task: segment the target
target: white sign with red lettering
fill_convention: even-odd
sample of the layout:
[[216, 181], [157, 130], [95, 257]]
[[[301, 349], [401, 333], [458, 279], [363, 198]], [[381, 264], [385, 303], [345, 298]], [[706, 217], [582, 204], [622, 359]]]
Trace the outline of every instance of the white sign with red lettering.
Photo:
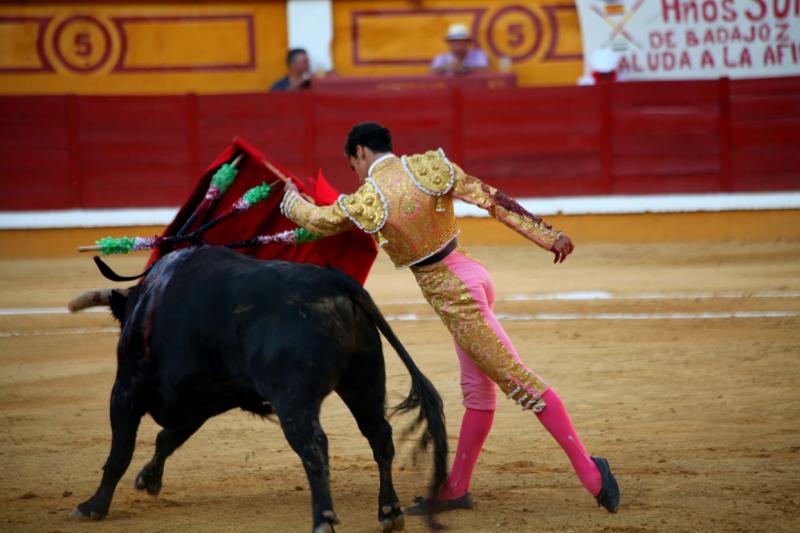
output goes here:
[[750, 78], [800, 75], [800, 0], [576, 0], [581, 24], [584, 55], [587, 71], [592, 51], [609, 47], [619, 55], [617, 74], [621, 80], [706, 79], [727, 76], [733, 78]]

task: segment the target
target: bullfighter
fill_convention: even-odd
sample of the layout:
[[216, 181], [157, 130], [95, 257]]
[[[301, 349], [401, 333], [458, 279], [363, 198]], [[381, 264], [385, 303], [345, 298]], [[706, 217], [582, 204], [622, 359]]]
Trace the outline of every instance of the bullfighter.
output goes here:
[[464, 253], [457, 243], [458, 227], [453, 208], [455, 198], [487, 210], [491, 216], [555, 255], [555, 262], [560, 263], [574, 250], [569, 238], [523, 208], [507, 195], [468, 174], [448, 159], [443, 150], [399, 157], [392, 153], [392, 140], [389, 130], [376, 123], [362, 123], [351, 128], [345, 146], [345, 154], [352, 169], [364, 182], [354, 193], [340, 196], [331, 206], [318, 206], [306, 201], [290, 183], [281, 204], [282, 213], [297, 224], [319, 236], [333, 235], [356, 227], [374, 236], [398, 268], [410, 267], [424, 296], [453, 336], [461, 370], [461, 384], [465, 407], [455, 459], [447, 484], [434, 500], [422, 499], [406, 510], [410, 514], [429, 514], [472, 507], [469, 485], [483, 444], [491, 428], [496, 404], [496, 385], [511, 399], [533, 413], [565, 452], [582, 484], [608, 512], [615, 513], [619, 507], [620, 491], [606, 459], [588, 455], [558, 394], [542, 378], [523, 363], [493, 312], [494, 290], [489, 274], [482, 265]]

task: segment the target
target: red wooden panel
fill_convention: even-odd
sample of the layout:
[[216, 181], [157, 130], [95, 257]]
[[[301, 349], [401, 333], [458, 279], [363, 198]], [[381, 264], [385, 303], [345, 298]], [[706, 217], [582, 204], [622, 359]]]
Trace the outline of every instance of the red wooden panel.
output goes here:
[[[599, 93], [596, 87], [560, 87], [558, 88], [530, 88], [495, 90], [470, 90], [463, 93], [463, 111], [467, 118], [472, 115], [494, 117], [498, 120], [504, 121], [522, 116], [534, 117], [538, 115], [563, 116], [567, 114], [592, 116], [598, 110], [599, 102]], [[513, 121], [509, 126], [514, 126]]]
[[114, 143], [118, 144], [143, 142], [173, 145], [185, 143], [186, 133], [186, 119], [185, 96], [86, 96], [79, 99], [79, 110], [80, 141], [87, 145], [94, 143]]
[[588, 178], [575, 178], [559, 176], [558, 177], [536, 178], [529, 177], [522, 179], [515, 178], [503, 179], [488, 179], [487, 182], [511, 196], [519, 198], [530, 197], [582, 196], [590, 196], [604, 193], [605, 182], [601, 179], [596, 177]]
[[344, 94], [314, 94], [314, 144], [317, 162], [333, 185], [343, 191], [353, 190], [358, 184], [357, 178], [345, 161], [343, 149], [348, 131], [354, 124], [365, 121], [376, 121], [387, 127], [392, 133], [395, 152], [399, 154], [420, 152], [441, 147], [452, 155], [452, 121], [451, 92], [435, 91], [404, 91], [389, 95], [371, 92]]
[[732, 97], [744, 94], [796, 94], [800, 93], [800, 77], [778, 77], [774, 78], [743, 79], [730, 80]]
[[3, 175], [0, 191], [0, 210], [34, 210], [67, 209], [76, 207], [68, 176], [70, 163], [68, 148], [17, 147], [4, 145], [0, 149], [0, 171]]
[[647, 176], [664, 176], [662, 177], [706, 174], [718, 175], [719, 167], [719, 158], [714, 154], [701, 154], [697, 155], [681, 154], [674, 154], [656, 155], [650, 154], [648, 155], [634, 155], [616, 156], [614, 160], [614, 171], [615, 177]]
[[600, 157], [597, 153], [577, 154], [532, 154], [525, 157], [512, 159], [500, 157], [467, 158], [463, 166], [465, 171], [482, 179], [493, 180], [537, 178], [543, 179], [574, 178], [592, 178], [599, 177]]
[[[694, 193], [721, 192], [718, 174], [712, 174], [706, 174], [674, 176], [644, 176], [640, 175], [626, 176], [616, 176], [613, 183], [612, 194], [651, 194]], [[643, 204], [643, 208], [648, 207]]]
[[494, 90], [220, 95], [216, 96], [30, 97], [0, 97], [0, 172], [3, 176], [0, 209], [41, 209], [54, 208], [177, 205], [187, 196], [201, 170], [234, 135], [243, 136], [301, 177], [321, 165], [336, 187], [351, 191], [358, 183], [341, 154], [347, 131], [356, 121], [381, 121], [393, 131], [396, 153], [413, 153], [441, 146], [467, 171], [517, 196], [706, 191], [727, 190], [799, 190], [800, 182], [800, 77], [779, 79], [687, 82], [621, 83], [608, 86]]
[[731, 177], [736, 190], [797, 190], [800, 186], [800, 119], [800, 78], [776, 78], [759, 80], [736, 80], [731, 82]]
[[[186, 160], [168, 160], [171, 152], [147, 146], [131, 146], [126, 157], [119, 157], [114, 160], [93, 160], [81, 157], [81, 172], [83, 187], [83, 207], [136, 207], [175, 206], [191, 192], [187, 170], [190, 163]], [[142, 154], [151, 161], [143, 162], [139, 159]]]
[[599, 110], [598, 92], [581, 88], [562, 88], [561, 91], [524, 89], [495, 91], [471, 91], [463, 93], [462, 102], [462, 123], [464, 139], [467, 143], [475, 136], [485, 135], [486, 130], [501, 139], [497, 144], [511, 143], [524, 146], [527, 135], [548, 134], [554, 137], [576, 134], [599, 135], [599, 125], [597, 121]]
[[285, 93], [203, 96], [198, 96], [197, 127], [201, 166], [204, 168], [216, 158], [221, 146], [225, 146], [235, 136], [240, 136], [267, 154], [277, 159], [281, 165], [301, 177], [316, 170], [306, 150], [307, 108], [310, 104], [310, 93]]
[[80, 97], [78, 108], [78, 133], [81, 146], [79, 168], [82, 185], [84, 207], [112, 207], [165, 206], [178, 205], [191, 191], [197, 177], [193, 171], [187, 139], [188, 129], [185, 96], [144, 96], [98, 97]]
[[749, 174], [743, 173], [735, 175], [735, 190], [745, 192], [782, 191], [795, 191], [800, 190], [800, 178], [796, 172], [781, 174], [775, 174], [767, 175], [762, 172]]
[[66, 103], [64, 97], [0, 97], [0, 135], [4, 146], [63, 147], [68, 146], [68, 137], [66, 113]]
[[698, 135], [684, 134], [658, 134], [644, 135], [627, 132], [622, 133], [618, 132], [614, 133], [613, 153], [618, 156], [636, 155], [641, 156], [653, 156], [674, 154], [677, 158], [683, 155], [697, 156], [701, 155], [718, 156], [720, 151], [720, 141], [717, 135], [702, 134]]
[[721, 189], [720, 90], [718, 82], [703, 81], [699, 82], [670, 82], [619, 84], [612, 86], [612, 190], [617, 193], [684, 192], [716, 191]]
[[751, 80], [735, 80], [730, 82], [731, 120], [754, 120], [781, 119], [789, 117], [800, 118], [800, 77], [796, 78], [782, 78]]
[[680, 134], [684, 133], [693, 134], [703, 133], [716, 135], [719, 122], [718, 106], [716, 104], [700, 107], [673, 108], [666, 105], [659, 108], [653, 107], [646, 109], [631, 109], [619, 110], [613, 114], [614, 133], [647, 135], [656, 134]]
[[800, 152], [800, 117], [765, 121], [739, 121], [731, 124], [731, 141], [733, 149], [742, 149], [751, 146], [782, 146], [786, 145], [793, 146]]
[[798, 94], [768, 94], [731, 96], [731, 120], [767, 120], [780, 119], [788, 117], [800, 117], [800, 88]]
[[[0, 96], [0, 125], [4, 128], [2, 133], [6, 133], [5, 126], [12, 124], [18, 124], [27, 123], [33, 126], [39, 126], [39, 135], [44, 139], [56, 132], [40, 129], [44, 126], [61, 125], [57, 133], [63, 139], [66, 134], [66, 122], [64, 118], [66, 111], [66, 104], [64, 96]], [[13, 140], [4, 135], [4, 142]]]
[[555, 136], [544, 133], [531, 134], [515, 137], [514, 142], [503, 142], [507, 138], [502, 133], [493, 131], [488, 128], [470, 136], [465, 140], [468, 153], [468, 158], [473, 159], [489, 157], [502, 157], [521, 160], [536, 154], [575, 154], [596, 152], [598, 148], [598, 134], [582, 134], [573, 132], [569, 135], [561, 136]]
[[718, 81], [663, 81], [661, 82], [634, 82], [616, 83], [611, 86], [613, 105], [615, 109], [631, 106], [643, 107], [652, 105], [657, 106], [667, 105], [688, 107], [705, 104], [716, 101], [718, 97]]
[[70, 167], [69, 140], [67, 125], [66, 100], [61, 96], [21, 97], [0, 97], [0, 172], [2, 179], [0, 190], [0, 210], [59, 209], [74, 207], [75, 196], [69, 178]]
[[463, 94], [461, 121], [462, 126], [463, 166], [469, 172], [514, 195], [539, 195], [543, 196], [598, 193], [601, 189], [602, 162], [600, 157], [601, 133], [599, 119], [600, 107], [599, 92], [594, 88], [570, 87], [555, 89], [527, 89], [492, 91], [470, 91]]
[[757, 173], [763, 175], [767, 182], [769, 175], [778, 174], [793, 173], [800, 178], [800, 151], [794, 146], [786, 146], [780, 149], [773, 146], [751, 146], [735, 151], [732, 155], [734, 165], [739, 173]]
[[719, 94], [717, 82], [657, 82], [648, 84], [637, 83], [613, 85], [611, 91], [614, 132], [625, 134], [671, 134], [698, 133], [717, 134], [719, 114]]
[[398, 153], [415, 152], [449, 144], [452, 132], [450, 121], [452, 114], [450, 93], [445, 91], [428, 91], [424, 92], [410, 91], [389, 96], [372, 93], [355, 93], [347, 95], [320, 94], [314, 96], [314, 115], [315, 137], [318, 155], [341, 157], [347, 133], [352, 125], [365, 121], [377, 121], [389, 128], [392, 132], [395, 148]]

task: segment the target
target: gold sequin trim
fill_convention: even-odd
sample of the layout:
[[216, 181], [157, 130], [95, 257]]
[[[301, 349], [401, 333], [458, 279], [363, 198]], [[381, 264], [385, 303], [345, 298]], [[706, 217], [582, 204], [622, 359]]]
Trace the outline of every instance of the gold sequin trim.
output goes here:
[[512, 399], [524, 407], [536, 411], [544, 407], [541, 396], [549, 386], [537, 375], [528, 369], [514, 357], [489, 324], [463, 281], [453, 273], [442, 262], [422, 267], [411, 268], [425, 297], [451, 333], [455, 341], [486, 375], [491, 379]]
[[437, 151], [429, 151], [423, 154], [416, 154], [409, 156], [402, 156], [401, 161], [405, 170], [417, 188], [428, 195], [437, 196], [442, 196], [450, 192], [455, 182], [455, 170], [440, 147]]
[[504, 208], [499, 206], [495, 206], [493, 215], [497, 219], [510, 227], [530, 240], [549, 250], [561, 235], [561, 233], [547, 226], [542, 222], [526, 217], [521, 216]]
[[453, 193], [454, 197], [487, 210], [491, 216], [545, 249], [549, 250], [561, 235], [561, 233], [549, 227], [539, 219], [519, 215], [497, 204], [495, 197], [497, 189], [483, 183], [477, 178], [463, 173], [461, 169], [457, 167], [457, 178]]
[[349, 195], [342, 195], [338, 198], [337, 203], [351, 221], [360, 229], [370, 234], [379, 232], [386, 222], [388, 215], [388, 204], [382, 192], [373, 179], [369, 177], [357, 191]]
[[309, 202], [293, 191], [287, 191], [280, 205], [281, 213], [299, 226], [319, 236], [327, 236], [336, 234], [352, 228], [352, 224], [337, 204], [326, 206], [317, 206]]

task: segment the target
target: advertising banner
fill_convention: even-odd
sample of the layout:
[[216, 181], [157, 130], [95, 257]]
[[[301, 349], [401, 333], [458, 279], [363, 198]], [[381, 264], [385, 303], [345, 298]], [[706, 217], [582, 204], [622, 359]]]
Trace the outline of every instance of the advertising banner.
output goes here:
[[800, 0], [579, 0], [577, 4], [582, 32], [583, 50], [587, 66], [593, 51], [609, 47], [620, 55], [616, 74], [622, 80], [712, 79], [725, 76], [733, 78], [756, 78], [800, 75]]

